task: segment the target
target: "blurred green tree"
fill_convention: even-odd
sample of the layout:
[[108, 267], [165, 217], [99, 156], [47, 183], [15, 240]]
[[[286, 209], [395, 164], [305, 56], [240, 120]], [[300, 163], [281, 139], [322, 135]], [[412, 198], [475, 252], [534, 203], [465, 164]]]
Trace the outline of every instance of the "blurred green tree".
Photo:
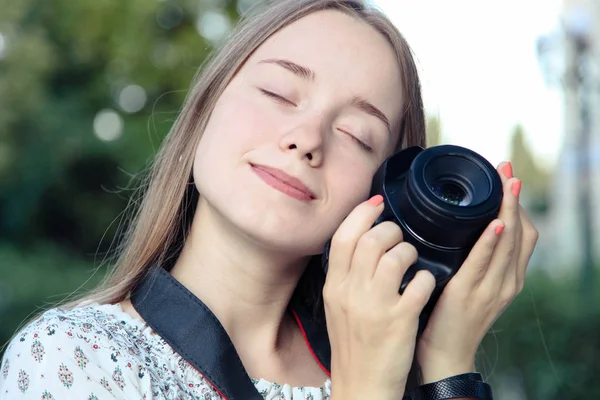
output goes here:
[[120, 216], [134, 187], [174, 120], [194, 75], [214, 46], [236, 22], [240, 12], [252, 5], [255, 0], [171, 0], [161, 1], [129, 0], [70, 1], [0, 0], [0, 146], [0, 322], [0, 347], [28, 315], [38, 307], [57, 302], [80, 287], [84, 289], [94, 285], [105, 274], [103, 267], [93, 276], [95, 266], [100, 266], [115, 237]]
[[477, 365], [502, 399], [561, 400], [592, 399], [600, 398], [600, 384], [597, 377], [600, 372], [600, 365], [597, 361], [600, 356], [600, 337], [597, 333], [600, 329], [600, 303], [588, 304], [584, 314], [577, 294], [579, 282], [576, 274], [556, 278], [549, 275], [546, 269], [537, 269], [529, 272], [524, 290], [497, 321], [491, 333], [487, 335], [481, 347]]
[[[50, 2], [1, 0], [0, 33], [5, 44], [0, 63], [0, 160], [0, 238], [22, 246], [32, 245], [41, 237], [56, 242], [81, 254], [94, 253], [109, 224], [125, 206], [126, 198], [114, 193], [146, 165], [176, 116], [192, 77], [209, 52], [216, 34], [225, 33], [238, 17], [236, 1], [191, 2], [187, 1], [148, 2], [144, 0], [76, 2], [64, 0]], [[106, 250], [108, 242], [101, 242], [100, 250]], [[114, 225], [107, 236], [114, 234]]]

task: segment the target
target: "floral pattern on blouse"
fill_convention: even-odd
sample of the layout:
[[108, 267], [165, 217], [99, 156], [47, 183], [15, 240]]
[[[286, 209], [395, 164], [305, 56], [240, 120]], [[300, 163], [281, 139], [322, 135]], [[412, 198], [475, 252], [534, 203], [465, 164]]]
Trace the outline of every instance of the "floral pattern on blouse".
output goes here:
[[[124, 312], [119, 305], [93, 305], [67, 310], [57, 308], [47, 311], [39, 318], [20, 331], [9, 344], [0, 365], [0, 400], [40, 399], [45, 400], [66, 399], [102, 400], [107, 399], [222, 400], [220, 394], [186, 361], [146, 324]], [[332, 382], [328, 379], [322, 387], [295, 387], [285, 384], [279, 384], [261, 379], [251, 379], [264, 400], [329, 400]]]

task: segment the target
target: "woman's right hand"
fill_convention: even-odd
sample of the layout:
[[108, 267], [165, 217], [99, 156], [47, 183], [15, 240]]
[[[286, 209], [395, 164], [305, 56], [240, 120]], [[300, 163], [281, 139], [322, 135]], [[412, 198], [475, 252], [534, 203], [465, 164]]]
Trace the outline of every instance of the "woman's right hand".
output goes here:
[[372, 227], [383, 210], [381, 195], [357, 206], [342, 223], [332, 238], [329, 260], [329, 266], [323, 293], [327, 324], [332, 353], [331, 370], [333, 399], [400, 399], [404, 392], [408, 373], [412, 365], [419, 317], [435, 286], [435, 278], [427, 271], [419, 271], [406, 288], [401, 297], [399, 290], [404, 273], [417, 260], [417, 251], [411, 244], [404, 242], [400, 228], [394, 222], [384, 222]]

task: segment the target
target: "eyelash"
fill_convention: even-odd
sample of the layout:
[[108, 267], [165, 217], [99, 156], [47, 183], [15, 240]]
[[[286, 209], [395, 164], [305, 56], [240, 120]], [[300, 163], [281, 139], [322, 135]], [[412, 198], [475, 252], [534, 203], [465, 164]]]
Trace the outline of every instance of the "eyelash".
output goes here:
[[[283, 104], [296, 106], [296, 104], [284, 97], [272, 92], [268, 91], [264, 89], [260, 88], [260, 92], [264, 95], [275, 100], [276, 101]], [[341, 132], [348, 135], [353, 140], [365, 151], [369, 153], [373, 151], [372, 147], [371, 147], [364, 142], [357, 138], [353, 135], [343, 130], [337, 129]]]
[[281, 103], [283, 103], [289, 105], [297, 106], [296, 104], [284, 97], [272, 92], [268, 91], [264, 89], [258, 89], [262, 92], [261, 93]]
[[357, 138], [353, 135], [343, 130], [339, 129], [338, 128], [339, 131], [348, 135], [353, 140], [358, 144], [362, 147], [361, 148], [367, 152], [371, 153], [373, 151], [372, 147], [371, 147], [364, 142]]

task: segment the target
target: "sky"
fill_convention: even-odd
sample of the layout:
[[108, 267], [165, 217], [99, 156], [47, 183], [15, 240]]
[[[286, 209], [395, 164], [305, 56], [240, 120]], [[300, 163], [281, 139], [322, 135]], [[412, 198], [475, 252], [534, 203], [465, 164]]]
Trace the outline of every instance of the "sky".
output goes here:
[[[494, 164], [508, 159], [511, 133], [518, 123], [523, 126], [528, 142], [533, 148], [540, 164], [550, 167], [556, 162], [563, 135], [563, 116], [560, 90], [557, 86], [546, 83], [536, 52], [536, 42], [538, 37], [558, 32], [561, 0], [455, 0], [371, 0], [387, 14], [405, 37], [413, 49], [422, 81], [424, 101], [427, 112], [440, 118], [444, 142], [470, 148], [481, 154]], [[561, 52], [558, 44], [555, 52]]]

